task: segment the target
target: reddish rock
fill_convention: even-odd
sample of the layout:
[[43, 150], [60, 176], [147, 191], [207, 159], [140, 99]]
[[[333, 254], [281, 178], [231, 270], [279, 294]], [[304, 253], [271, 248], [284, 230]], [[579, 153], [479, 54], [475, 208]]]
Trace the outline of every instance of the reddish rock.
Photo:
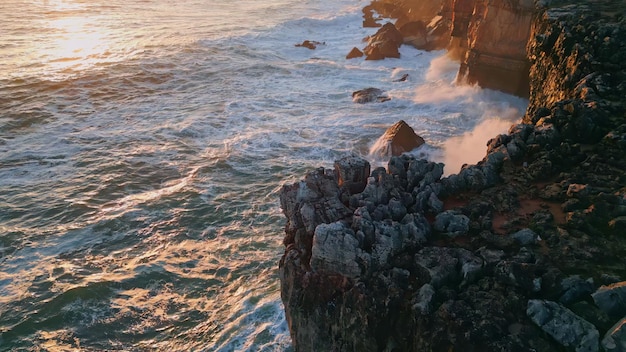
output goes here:
[[398, 156], [405, 152], [408, 152], [424, 144], [425, 142], [423, 138], [417, 135], [413, 129], [404, 121], [400, 120], [385, 131], [385, 132], [377, 141], [372, 149], [372, 153], [385, 156]]
[[395, 58], [399, 58], [400, 56], [398, 49], [403, 42], [403, 38], [402, 35], [392, 23], [387, 23], [378, 30], [376, 34], [369, 39], [368, 44], [364, 50], [366, 56], [366, 60], [380, 60], [388, 57]]
[[362, 51], [355, 47], [353, 47], [353, 49], [347, 54], [346, 59], [349, 59], [361, 57], [364, 55]]

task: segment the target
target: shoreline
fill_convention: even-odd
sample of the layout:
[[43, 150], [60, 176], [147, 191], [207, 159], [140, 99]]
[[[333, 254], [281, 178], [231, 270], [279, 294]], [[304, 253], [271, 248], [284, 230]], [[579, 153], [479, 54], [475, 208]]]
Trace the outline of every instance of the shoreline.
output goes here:
[[521, 123], [489, 141], [487, 154], [481, 162], [463, 168], [458, 174], [443, 178], [443, 165], [407, 156], [392, 156], [387, 168], [370, 169], [369, 162], [355, 156], [336, 161], [334, 171], [321, 168], [307, 174], [302, 181], [282, 187], [280, 204], [288, 221], [285, 230], [285, 252], [280, 262], [281, 294], [295, 350], [385, 351], [523, 351], [532, 350], [619, 351], [626, 338], [626, 268], [621, 262], [626, 254], [626, 102], [626, 87], [626, 21], [623, 14], [607, 13], [602, 5], [592, 12], [587, 4], [561, 4], [557, 7], [535, 8], [528, 47], [530, 105]]

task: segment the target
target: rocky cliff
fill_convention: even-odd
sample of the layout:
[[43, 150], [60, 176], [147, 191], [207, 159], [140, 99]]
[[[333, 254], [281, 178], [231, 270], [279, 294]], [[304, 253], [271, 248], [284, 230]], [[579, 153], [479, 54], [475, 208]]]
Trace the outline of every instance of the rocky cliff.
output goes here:
[[[472, 18], [468, 20], [466, 59], [475, 53], [520, 51], [520, 47], [511, 48], [501, 32], [493, 43], [482, 43], [471, 33], [487, 33], [476, 21], [497, 14], [499, 18], [531, 19], [525, 32], [530, 104], [522, 122], [488, 142], [488, 153], [480, 163], [463, 168], [460, 173], [442, 179], [443, 165], [402, 155], [391, 158], [387, 167], [371, 170], [368, 162], [352, 155], [337, 161], [333, 170], [321, 168], [307, 174], [301, 182], [284, 186], [279, 200], [287, 220], [284, 242], [286, 251], [280, 261], [281, 293], [295, 351], [626, 351], [626, 193], [626, 23], [623, 4], [612, 1], [587, 1], [576, 4], [540, 2], [531, 10], [521, 1], [472, 1]], [[438, 2], [444, 8], [469, 9], [459, 0]], [[450, 34], [464, 20], [452, 14]], [[494, 74], [487, 64], [479, 64], [477, 73]], [[467, 61], [469, 78], [475, 62]]]

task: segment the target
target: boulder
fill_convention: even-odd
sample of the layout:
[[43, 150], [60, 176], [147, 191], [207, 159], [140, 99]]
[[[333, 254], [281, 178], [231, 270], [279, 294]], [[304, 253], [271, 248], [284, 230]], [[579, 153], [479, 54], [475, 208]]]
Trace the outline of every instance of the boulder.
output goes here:
[[358, 58], [363, 56], [364, 55], [362, 51], [355, 47], [353, 47], [351, 51], [347, 54], [346, 59]]
[[366, 60], [378, 60], [386, 58], [399, 58], [400, 56], [398, 49], [403, 42], [403, 38], [402, 35], [392, 23], [385, 23], [376, 33], [376, 34], [369, 38], [368, 45], [363, 49], [366, 56]]
[[590, 323], [563, 306], [555, 302], [535, 299], [536, 300], [529, 300], [527, 307], [527, 314], [533, 322], [541, 328], [545, 332], [554, 338], [561, 345], [571, 350], [578, 352], [594, 352], [599, 350], [599, 333], [595, 326]]
[[602, 286], [594, 293], [592, 295], [593, 300], [598, 307], [611, 316], [622, 316], [626, 314], [626, 281], [624, 281], [606, 286]]
[[389, 127], [381, 137], [377, 141], [372, 148], [371, 154], [376, 154], [382, 156], [398, 156], [405, 152], [408, 152], [424, 144], [425, 142], [423, 138], [416, 134], [414, 130], [404, 121], [401, 120], [390, 127]]
[[377, 101], [380, 102], [384, 102], [390, 100], [389, 96], [384, 95], [383, 91], [377, 88], [369, 87], [371, 88], [367, 88], [353, 92], [352, 94], [353, 102], [362, 104], [365, 103]]

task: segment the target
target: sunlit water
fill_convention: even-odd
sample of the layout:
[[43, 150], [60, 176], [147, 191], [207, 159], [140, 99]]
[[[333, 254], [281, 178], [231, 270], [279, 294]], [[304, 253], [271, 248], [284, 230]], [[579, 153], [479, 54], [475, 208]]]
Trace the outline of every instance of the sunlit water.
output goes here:
[[[0, 16], [0, 350], [50, 350], [284, 351], [291, 345], [279, 295], [277, 267], [281, 254], [284, 220], [277, 197], [282, 184], [300, 179], [306, 171], [321, 166], [330, 167], [334, 159], [353, 152], [365, 156], [384, 128], [403, 118], [429, 143], [421, 152], [438, 161], [463, 156], [448, 172], [455, 172], [462, 162], [476, 162], [484, 152], [486, 137], [479, 137], [478, 147], [450, 143], [450, 137], [468, 135], [476, 125], [489, 135], [501, 132], [523, 111], [526, 101], [478, 88], [452, 86], [456, 65], [442, 57], [443, 52], [423, 52], [403, 46], [401, 59], [376, 62], [344, 59], [350, 49], [375, 30], [362, 28], [359, 0], [234, 0], [90, 0], [2, 0]], [[385, 90], [393, 100], [379, 104], [359, 105], [351, 102], [351, 92], [371, 86]], [[324, 42], [315, 51], [293, 46], [306, 39]], [[410, 75], [407, 82], [393, 82], [406, 72]], [[478, 156], [468, 157], [468, 149], [475, 149]]]

